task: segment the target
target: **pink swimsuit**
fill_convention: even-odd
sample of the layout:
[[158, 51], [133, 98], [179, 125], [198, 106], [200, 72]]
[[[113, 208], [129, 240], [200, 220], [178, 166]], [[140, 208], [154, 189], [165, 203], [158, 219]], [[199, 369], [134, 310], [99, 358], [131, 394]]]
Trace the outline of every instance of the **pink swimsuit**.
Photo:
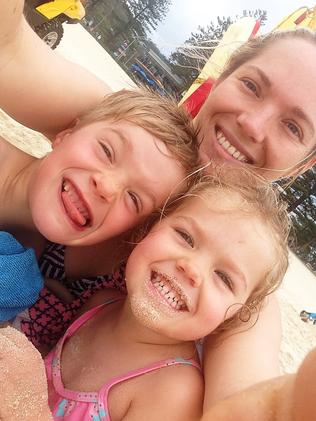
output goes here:
[[108, 409], [108, 395], [111, 388], [114, 385], [137, 376], [166, 367], [179, 364], [188, 364], [196, 367], [200, 369], [199, 365], [193, 360], [187, 360], [180, 358], [170, 359], [157, 362], [141, 369], [133, 370], [124, 375], [113, 378], [107, 383], [103, 385], [98, 392], [81, 392], [69, 390], [65, 388], [62, 382], [60, 364], [60, 358], [63, 346], [66, 340], [72, 336], [85, 322], [91, 318], [105, 305], [110, 304], [118, 300], [110, 300], [104, 304], [94, 308], [84, 314], [79, 318], [69, 327], [64, 336], [58, 343], [54, 349], [49, 353], [45, 359], [46, 375], [47, 375], [49, 396], [49, 404], [54, 420], [83, 421], [110, 421], [110, 415]]

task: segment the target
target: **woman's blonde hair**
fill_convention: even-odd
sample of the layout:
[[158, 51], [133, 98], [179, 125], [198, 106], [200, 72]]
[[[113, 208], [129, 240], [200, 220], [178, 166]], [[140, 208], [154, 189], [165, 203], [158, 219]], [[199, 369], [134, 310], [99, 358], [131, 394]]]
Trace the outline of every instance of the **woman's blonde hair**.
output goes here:
[[[188, 174], [196, 170], [199, 165], [199, 144], [197, 138], [197, 131], [193, 125], [192, 120], [183, 108], [179, 108], [176, 102], [170, 97], [163, 97], [154, 92], [144, 88], [133, 91], [129, 90], [124, 90], [106, 95], [102, 103], [87, 112], [80, 117], [74, 129], [76, 129], [94, 122], [103, 121], [114, 123], [122, 122], [123, 121], [142, 128], [164, 143], [172, 155], [182, 166]], [[191, 181], [191, 177], [187, 180]]]

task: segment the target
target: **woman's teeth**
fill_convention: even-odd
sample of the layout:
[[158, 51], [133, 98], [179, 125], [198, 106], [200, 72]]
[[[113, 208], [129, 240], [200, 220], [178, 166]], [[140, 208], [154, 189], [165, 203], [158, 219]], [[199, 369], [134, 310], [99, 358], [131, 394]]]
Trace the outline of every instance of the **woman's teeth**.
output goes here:
[[239, 161], [243, 162], [247, 162], [247, 158], [239, 151], [232, 145], [229, 142], [224, 135], [220, 130], [217, 130], [216, 133], [216, 137], [218, 141], [218, 142], [222, 147], [224, 149], [233, 157]]
[[185, 297], [176, 289], [178, 289], [173, 283], [170, 279], [163, 275], [156, 272], [152, 273], [152, 283], [159, 293], [166, 301], [172, 308], [178, 311], [187, 311], [188, 308], [185, 302]]

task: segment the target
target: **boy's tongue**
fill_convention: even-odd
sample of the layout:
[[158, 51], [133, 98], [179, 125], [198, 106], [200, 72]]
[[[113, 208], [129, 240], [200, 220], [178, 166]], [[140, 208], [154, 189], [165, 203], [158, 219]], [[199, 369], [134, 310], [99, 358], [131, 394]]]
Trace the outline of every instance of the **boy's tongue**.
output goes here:
[[80, 212], [72, 201], [71, 201], [67, 192], [63, 191], [61, 195], [62, 195], [62, 198], [64, 206], [68, 215], [76, 225], [83, 226], [86, 224], [86, 219]]

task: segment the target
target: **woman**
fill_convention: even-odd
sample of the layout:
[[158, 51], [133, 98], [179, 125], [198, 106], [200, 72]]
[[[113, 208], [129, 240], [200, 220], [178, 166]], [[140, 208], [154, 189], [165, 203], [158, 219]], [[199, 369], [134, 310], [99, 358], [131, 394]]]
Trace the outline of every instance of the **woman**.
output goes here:
[[[207, 162], [210, 158], [239, 165], [247, 164], [270, 180], [304, 171], [315, 163], [316, 87], [316, 40], [303, 38], [285, 37], [256, 49], [253, 56], [249, 50], [241, 60], [237, 56], [232, 68], [223, 74], [201, 110], [196, 122], [200, 129], [202, 155]], [[92, 105], [98, 103], [108, 90], [106, 86], [86, 71], [60, 57], [39, 40], [22, 19], [23, 0], [13, 0], [9, 2], [1, 2], [0, 25], [1, 30], [0, 41], [1, 54], [0, 59], [0, 106], [24, 124], [42, 131], [50, 137], [73, 122], [77, 115]], [[255, 383], [279, 375], [278, 353], [280, 342], [280, 316], [275, 298], [271, 297], [254, 327], [238, 334], [221, 334], [207, 342], [205, 347], [206, 409], [214, 402]], [[95, 249], [70, 251], [68, 261], [79, 262], [81, 254], [95, 256]], [[73, 277], [88, 276], [89, 267], [83, 265], [72, 272]], [[300, 66], [296, 65], [299, 56]]]

